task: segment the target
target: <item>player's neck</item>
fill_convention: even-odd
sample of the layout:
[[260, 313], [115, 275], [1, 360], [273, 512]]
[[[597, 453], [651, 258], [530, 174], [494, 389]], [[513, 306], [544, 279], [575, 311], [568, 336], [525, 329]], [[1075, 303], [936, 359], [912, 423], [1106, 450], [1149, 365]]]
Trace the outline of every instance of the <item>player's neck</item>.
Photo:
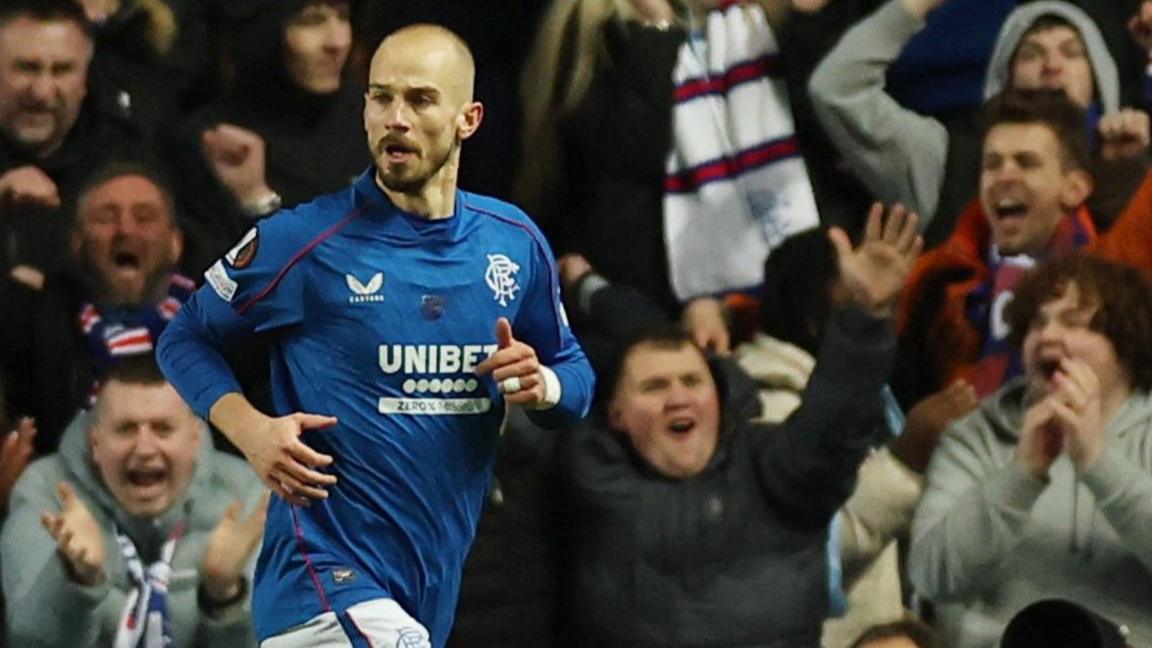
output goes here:
[[457, 184], [458, 151], [420, 188], [410, 192], [392, 190], [384, 186], [377, 175], [376, 182], [396, 207], [410, 214], [433, 220], [449, 218], [455, 213], [455, 204]]

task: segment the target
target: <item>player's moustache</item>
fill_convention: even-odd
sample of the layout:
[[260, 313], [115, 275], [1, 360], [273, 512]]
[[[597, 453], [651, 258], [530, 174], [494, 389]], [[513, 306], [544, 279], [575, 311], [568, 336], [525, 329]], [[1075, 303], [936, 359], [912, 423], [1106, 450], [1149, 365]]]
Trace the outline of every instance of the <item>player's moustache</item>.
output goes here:
[[411, 152], [415, 153], [419, 151], [417, 145], [406, 138], [398, 136], [387, 136], [379, 139], [376, 149], [377, 154], [383, 154], [388, 148], [397, 148], [406, 152]]

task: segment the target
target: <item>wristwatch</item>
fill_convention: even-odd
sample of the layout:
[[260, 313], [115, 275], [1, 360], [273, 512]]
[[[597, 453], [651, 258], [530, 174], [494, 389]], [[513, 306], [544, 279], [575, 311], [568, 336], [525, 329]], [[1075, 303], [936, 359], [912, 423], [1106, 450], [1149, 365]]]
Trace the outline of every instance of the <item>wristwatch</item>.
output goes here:
[[241, 576], [239, 580], [239, 585], [235, 594], [226, 600], [220, 601], [215, 600], [208, 596], [202, 585], [197, 589], [197, 600], [199, 608], [210, 615], [214, 615], [239, 602], [247, 595], [248, 589], [247, 579]]

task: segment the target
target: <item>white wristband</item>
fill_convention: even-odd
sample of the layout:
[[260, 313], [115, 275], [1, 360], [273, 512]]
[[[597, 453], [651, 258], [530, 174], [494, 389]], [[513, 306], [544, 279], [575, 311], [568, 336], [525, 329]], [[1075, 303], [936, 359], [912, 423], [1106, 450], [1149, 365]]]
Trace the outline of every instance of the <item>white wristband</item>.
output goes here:
[[539, 410], [549, 409], [558, 404], [561, 398], [562, 390], [561, 382], [555, 372], [548, 367], [542, 365], [540, 368], [540, 373], [543, 378], [545, 395], [543, 399], [533, 407]]

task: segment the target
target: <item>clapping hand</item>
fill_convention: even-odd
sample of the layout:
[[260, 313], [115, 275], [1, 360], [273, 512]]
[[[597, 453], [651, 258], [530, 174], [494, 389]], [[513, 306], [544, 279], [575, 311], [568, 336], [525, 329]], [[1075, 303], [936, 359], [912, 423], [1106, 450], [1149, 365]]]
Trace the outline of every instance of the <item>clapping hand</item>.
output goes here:
[[72, 486], [66, 482], [61, 482], [56, 489], [61, 509], [58, 515], [45, 510], [41, 516], [42, 525], [56, 542], [58, 551], [65, 562], [73, 580], [83, 585], [92, 586], [103, 582], [105, 577], [104, 568], [107, 552], [103, 530], [81, 499], [76, 494]]
[[1084, 361], [1065, 357], [1053, 377], [1057, 389], [1047, 397], [1052, 401], [1052, 420], [1061, 430], [1064, 440], [1064, 449], [1075, 466], [1082, 469], [1090, 465], [1098, 458], [1104, 447], [1104, 424], [1099, 380], [1094, 371]]
[[846, 233], [841, 228], [831, 228], [828, 235], [837, 251], [841, 279], [857, 305], [876, 317], [887, 318], [894, 315], [899, 298], [912, 266], [923, 247], [923, 239], [917, 233], [918, 216], [899, 204], [892, 207], [885, 217], [883, 205], [876, 203], [871, 207], [862, 242], [854, 250]]
[[1023, 427], [1015, 452], [1015, 461], [1037, 479], [1045, 478], [1051, 465], [1062, 452], [1066, 452], [1077, 469], [1087, 468], [1099, 457], [1104, 447], [1104, 424], [1102, 415], [1099, 379], [1087, 364], [1079, 360], [1064, 358], [1053, 377], [1055, 388], [1026, 412]]
[[243, 504], [239, 501], [233, 502], [226, 510], [220, 521], [211, 533], [202, 559], [200, 577], [204, 593], [211, 601], [227, 601], [236, 597], [242, 586], [241, 581], [245, 567], [262, 536], [270, 497], [264, 495], [246, 518], [241, 519]]

